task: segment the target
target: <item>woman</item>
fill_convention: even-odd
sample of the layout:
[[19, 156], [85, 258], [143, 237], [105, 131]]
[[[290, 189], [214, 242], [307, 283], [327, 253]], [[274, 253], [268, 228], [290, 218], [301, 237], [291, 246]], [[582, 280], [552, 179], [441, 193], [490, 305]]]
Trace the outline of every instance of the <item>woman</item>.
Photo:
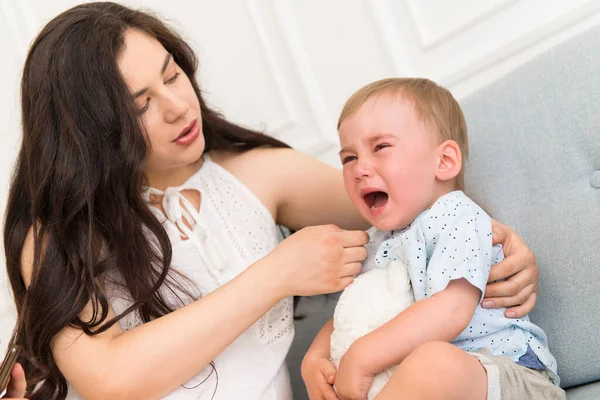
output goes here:
[[24, 372], [20, 364], [16, 363], [12, 368], [11, 375], [6, 392], [2, 399], [7, 400], [18, 400], [23, 399], [26, 389], [26, 381]]
[[[365, 257], [366, 225], [345, 196], [340, 172], [292, 150], [277, 140], [228, 122], [206, 105], [195, 80], [196, 58], [188, 45], [156, 18], [110, 2], [84, 4], [66, 11], [45, 26], [32, 45], [25, 64], [22, 83], [23, 140], [10, 193], [4, 237], [9, 275], [22, 323], [27, 371], [33, 399], [108, 398], [232, 399], [288, 399], [292, 396], [284, 360], [293, 336], [291, 296], [336, 292], [350, 284]], [[496, 286], [495, 301], [522, 305], [516, 312], [529, 311], [536, 299], [530, 296], [537, 284], [537, 268], [526, 245], [511, 250], [507, 239], [507, 262], [501, 278], [524, 269], [508, 283], [525, 291]], [[277, 223], [299, 231], [280, 244]], [[517, 241], [515, 233], [497, 224], [496, 229]]]

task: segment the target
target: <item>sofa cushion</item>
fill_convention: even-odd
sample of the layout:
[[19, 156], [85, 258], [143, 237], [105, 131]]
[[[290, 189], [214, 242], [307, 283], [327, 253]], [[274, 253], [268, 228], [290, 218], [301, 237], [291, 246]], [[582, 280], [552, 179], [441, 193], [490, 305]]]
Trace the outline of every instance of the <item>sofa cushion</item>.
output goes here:
[[549, 346], [556, 358], [563, 387], [600, 380], [600, 265], [600, 69], [600, 29], [595, 28], [554, 48], [461, 102], [470, 132], [470, 158], [467, 169], [467, 192], [495, 218], [513, 227], [525, 240], [535, 254], [540, 268], [540, 291], [536, 309], [531, 313], [532, 320], [543, 328], [549, 337]]
[[590, 384], [574, 387], [567, 390], [567, 400], [591, 400], [600, 399], [600, 382], [596, 382]]

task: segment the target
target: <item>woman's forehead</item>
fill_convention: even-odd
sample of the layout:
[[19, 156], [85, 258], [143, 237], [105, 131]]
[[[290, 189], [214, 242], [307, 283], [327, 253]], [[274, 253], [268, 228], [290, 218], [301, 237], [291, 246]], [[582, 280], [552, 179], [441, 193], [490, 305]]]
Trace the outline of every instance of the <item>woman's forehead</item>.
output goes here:
[[153, 37], [143, 32], [132, 29], [126, 30], [124, 41], [124, 47], [117, 62], [122, 75], [125, 81], [132, 91], [132, 93], [146, 86], [148, 82], [162, 75], [163, 66], [168, 53], [161, 43]]

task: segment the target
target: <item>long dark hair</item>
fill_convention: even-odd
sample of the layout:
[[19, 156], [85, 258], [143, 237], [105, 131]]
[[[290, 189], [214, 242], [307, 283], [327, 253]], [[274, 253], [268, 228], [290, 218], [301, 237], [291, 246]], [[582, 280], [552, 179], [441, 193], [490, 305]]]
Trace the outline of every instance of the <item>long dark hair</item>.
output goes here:
[[[143, 169], [149, 150], [143, 127], [128, 88], [119, 72], [117, 59], [123, 49], [125, 31], [132, 28], [145, 32], [159, 41], [188, 76], [200, 101], [203, 130], [207, 151], [219, 149], [244, 151], [260, 146], [288, 147], [276, 139], [231, 123], [206, 105], [195, 78], [197, 59], [192, 49], [175, 33], [153, 15], [108, 2], [99, 2], [80, 5], [63, 12], [44, 27], [31, 46], [24, 67], [21, 90], [23, 138], [10, 189], [4, 229], [4, 242], [8, 272], [18, 310], [25, 354], [24, 361], [31, 389], [36, 386], [31, 399], [65, 399], [69, 386], [53, 360], [50, 344], [55, 335], [66, 326], [75, 327], [90, 335], [103, 332], [128, 313], [137, 312], [145, 322], [173, 311], [174, 306], [168, 303], [158, 289], [162, 287], [176, 288], [178, 282], [170, 277], [172, 250], [168, 236], [141, 196], [145, 185]], [[99, 278], [110, 272], [119, 275], [134, 304], [115, 318], [107, 319], [108, 302], [99, 285]], [[28, 231], [33, 235], [33, 267], [30, 284], [27, 288], [21, 276], [21, 258]], [[80, 319], [81, 311], [91, 302], [94, 313], [89, 321]]]

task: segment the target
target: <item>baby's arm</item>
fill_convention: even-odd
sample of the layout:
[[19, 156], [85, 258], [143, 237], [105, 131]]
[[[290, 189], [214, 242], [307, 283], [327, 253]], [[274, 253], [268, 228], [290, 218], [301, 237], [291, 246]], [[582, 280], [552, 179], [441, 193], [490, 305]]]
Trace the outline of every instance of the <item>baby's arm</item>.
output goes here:
[[333, 318], [324, 325], [315, 338], [312, 343], [306, 354], [305, 359], [309, 356], [318, 357], [324, 357], [328, 359], [330, 356], [330, 341], [331, 335], [333, 331]]
[[464, 330], [471, 320], [481, 297], [481, 291], [465, 279], [451, 280], [445, 289], [428, 298], [418, 301], [385, 324], [354, 342], [340, 363], [339, 375], [343, 374], [346, 366], [359, 369], [362, 375], [372, 375], [398, 364], [420, 345], [430, 341], [442, 341], [451, 342]]
[[311, 399], [315, 398], [338, 399], [335, 393], [332, 385], [334, 381], [336, 371], [335, 367], [329, 359], [330, 355], [330, 338], [333, 331], [333, 320], [329, 320], [323, 327], [313, 341], [302, 362], [301, 373], [309, 395]]
[[388, 322], [354, 342], [342, 358], [336, 376], [336, 389], [342, 392], [363, 397], [369, 389], [376, 374], [400, 363], [420, 345], [432, 341], [451, 342], [463, 332], [472, 319], [478, 304], [482, 300], [492, 261], [491, 219], [483, 210], [460, 192], [453, 193], [439, 199], [422, 218], [417, 219], [415, 225], [391, 237], [378, 247], [376, 260], [400, 260], [410, 267], [411, 282], [417, 302], [396, 315]]

